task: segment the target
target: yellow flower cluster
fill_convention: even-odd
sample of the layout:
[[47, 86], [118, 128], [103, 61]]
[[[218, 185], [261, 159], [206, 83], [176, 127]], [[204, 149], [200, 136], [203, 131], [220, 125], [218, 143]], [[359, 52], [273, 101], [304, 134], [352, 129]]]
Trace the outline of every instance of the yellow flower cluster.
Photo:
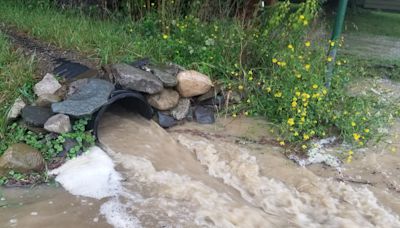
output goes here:
[[348, 152], [347, 160], [346, 158], [347, 163], [351, 163], [353, 156], [353, 152], [354, 151], [350, 150]]

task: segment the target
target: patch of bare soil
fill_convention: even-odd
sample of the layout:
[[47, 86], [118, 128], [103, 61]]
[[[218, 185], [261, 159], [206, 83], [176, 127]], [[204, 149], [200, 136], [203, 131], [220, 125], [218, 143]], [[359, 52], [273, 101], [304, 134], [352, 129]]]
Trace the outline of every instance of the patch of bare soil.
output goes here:
[[345, 34], [345, 46], [340, 50], [346, 53], [356, 55], [361, 57], [365, 57], [369, 59], [373, 58], [389, 60], [396, 60], [400, 59], [400, 39], [386, 36], [379, 36], [364, 34]]
[[47, 43], [37, 39], [24, 32], [20, 31], [16, 28], [5, 24], [0, 24], [0, 31], [9, 37], [10, 42], [11, 41], [15, 48], [21, 51], [28, 56], [34, 56], [38, 63], [38, 74], [41, 76], [45, 75], [46, 73], [53, 72], [54, 68], [60, 64], [56, 60], [64, 59], [82, 64], [88, 67], [94, 69], [98, 69], [101, 73], [100, 59], [89, 58], [80, 53], [70, 50], [65, 50], [58, 47], [52, 44]]

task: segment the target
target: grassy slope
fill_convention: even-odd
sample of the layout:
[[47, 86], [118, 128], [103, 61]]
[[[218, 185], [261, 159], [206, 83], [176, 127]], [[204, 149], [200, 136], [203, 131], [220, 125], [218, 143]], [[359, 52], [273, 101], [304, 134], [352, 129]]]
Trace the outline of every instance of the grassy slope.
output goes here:
[[[363, 36], [367, 37], [371, 36], [373, 40], [374, 36], [387, 36], [389, 41], [383, 45], [387, 45], [392, 40], [398, 39], [400, 42], [400, 13], [383, 12], [374, 10], [364, 10], [362, 9], [357, 12], [350, 12], [346, 17], [346, 24], [344, 33], [363, 37]], [[369, 77], [387, 77], [396, 80], [400, 80], [400, 59], [394, 58], [387, 56], [383, 58], [378, 58], [374, 55], [368, 55], [368, 53], [361, 55], [352, 53], [352, 49], [364, 49], [363, 45], [376, 45], [379, 47], [379, 43], [374, 44], [375, 41], [371, 41], [371, 43], [367, 43], [355, 40], [350, 45], [355, 45], [346, 52], [351, 61], [352, 65], [357, 66], [361, 66], [362, 72], [356, 72], [355, 75], [361, 76], [361, 75]], [[388, 68], [384, 66], [390, 66], [391, 65], [395, 66], [392, 68]]]
[[4, 35], [0, 33], [0, 105], [0, 141], [2, 137], [5, 129], [6, 119], [6, 114], [10, 107], [10, 106], [15, 99], [22, 94], [28, 94], [29, 89], [32, 85], [34, 80], [33, 77], [34, 67], [34, 63], [33, 59], [27, 59], [20, 54], [12, 50], [10, 43], [6, 39]]
[[348, 31], [351, 32], [364, 33], [374, 35], [381, 35], [400, 38], [400, 13], [394, 13], [377, 11], [367, 10], [361, 10], [360, 12], [349, 14], [347, 18], [346, 26]]
[[36, 9], [38, 8], [29, 9], [9, 1], [4, 1], [0, 10], [0, 20], [16, 26], [20, 29], [26, 31], [32, 35], [46, 41], [54, 44], [62, 48], [75, 49], [94, 57], [101, 57], [103, 62], [108, 62], [117, 58], [122, 58], [126, 56], [138, 54], [131, 51], [134, 50], [132, 39], [122, 30], [120, 25], [105, 21], [99, 22], [75, 15], [70, 15], [62, 14], [50, 9]]

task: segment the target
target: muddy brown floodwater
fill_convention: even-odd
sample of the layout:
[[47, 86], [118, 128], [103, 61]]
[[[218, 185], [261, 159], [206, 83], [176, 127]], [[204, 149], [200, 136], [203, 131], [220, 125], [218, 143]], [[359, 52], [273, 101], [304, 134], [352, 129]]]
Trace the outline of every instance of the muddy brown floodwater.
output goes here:
[[[2, 189], [3, 198], [0, 204], [6, 205], [0, 209], [0, 227], [118, 227], [383, 227], [400, 227], [399, 154], [395, 152], [389, 152], [385, 146], [372, 146], [355, 155], [355, 161], [351, 164], [344, 164], [340, 172], [333, 168], [317, 165], [303, 168], [284, 157], [282, 148], [266, 143], [273, 137], [268, 134], [268, 123], [255, 119], [219, 119], [215, 125], [199, 125], [195, 123], [188, 123], [165, 131], [154, 122], [119, 110], [105, 115], [99, 130], [99, 140], [102, 148], [110, 156], [122, 180], [109, 176], [109, 179], [121, 180], [110, 196], [98, 199], [70, 195], [61, 188], [41, 186], [30, 189]], [[84, 155], [66, 168], [90, 163], [90, 155]], [[86, 189], [90, 189], [83, 180], [79, 185]], [[102, 156], [100, 149], [91, 149], [96, 153]], [[400, 125], [395, 125], [394, 131], [400, 130]], [[79, 191], [69, 190], [75, 194], [79, 196]], [[95, 172], [102, 170], [100, 166]]]

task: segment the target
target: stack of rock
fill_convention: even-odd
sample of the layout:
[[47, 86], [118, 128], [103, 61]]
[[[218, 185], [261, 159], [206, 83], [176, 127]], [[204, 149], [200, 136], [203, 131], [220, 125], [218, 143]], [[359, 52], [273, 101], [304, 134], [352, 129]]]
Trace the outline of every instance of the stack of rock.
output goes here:
[[134, 66], [126, 64], [113, 64], [111, 68], [115, 83], [123, 89], [135, 90], [147, 94], [148, 103], [154, 108], [156, 114], [155, 118], [161, 126], [167, 128], [176, 125], [179, 121], [188, 120], [194, 120], [203, 124], [210, 124], [215, 121], [214, 112], [214, 106], [218, 103], [216, 97], [219, 92], [218, 88], [214, 86], [212, 82], [208, 76], [192, 70], [186, 70], [173, 64], [162, 66], [157, 66], [149, 64], [144, 64], [140, 66]]
[[[110, 96], [115, 89], [131, 90], [140, 92], [146, 96], [148, 102], [155, 111], [154, 117], [163, 128], [171, 127], [184, 120], [195, 121], [204, 124], [212, 124], [215, 120], [214, 111], [216, 106], [220, 106], [223, 102], [223, 97], [218, 95], [221, 91], [219, 86], [214, 86], [209, 77], [196, 71], [183, 69], [175, 65], [156, 66], [149, 64], [143, 64], [139, 66], [124, 64], [116, 64], [111, 66], [111, 81], [100, 79], [95, 77], [80, 79], [70, 82], [68, 86], [60, 84], [56, 77], [50, 73], [46, 74], [43, 79], [34, 86], [34, 92], [38, 98], [33, 104], [26, 104], [20, 97], [16, 100], [8, 113], [8, 120], [13, 121], [21, 117], [24, 124], [32, 130], [42, 132], [48, 132], [54, 136], [72, 131], [71, 120], [92, 115], [108, 102]], [[44, 166], [43, 159], [38, 151], [24, 144], [17, 144], [10, 147], [0, 158], [0, 176], [2, 171], [12, 169], [23, 172], [29, 169], [34, 170], [41, 170]], [[30, 162], [23, 158], [30, 155], [36, 159], [29, 159], [36, 161], [32, 166], [24, 165]], [[63, 154], [75, 143], [67, 140]]]
[[[71, 124], [71, 120], [86, 116], [90, 116], [105, 104], [114, 88], [113, 83], [103, 80], [94, 78], [88, 79], [80, 79], [71, 83], [68, 87], [62, 86], [53, 74], [47, 73], [43, 79], [34, 86], [34, 92], [38, 99], [33, 104], [27, 104], [19, 97], [12, 106], [7, 116], [9, 121], [14, 121], [21, 116], [23, 124], [31, 130], [42, 133], [47, 132], [54, 138], [59, 134], [67, 133], [72, 130]], [[0, 176], [5, 174], [10, 170], [28, 173], [32, 171], [39, 171], [44, 169], [44, 160], [40, 152], [26, 144], [20, 143], [10, 146], [0, 158]], [[66, 139], [64, 145], [64, 149], [58, 156], [65, 157], [68, 150], [78, 143], [70, 139]]]

